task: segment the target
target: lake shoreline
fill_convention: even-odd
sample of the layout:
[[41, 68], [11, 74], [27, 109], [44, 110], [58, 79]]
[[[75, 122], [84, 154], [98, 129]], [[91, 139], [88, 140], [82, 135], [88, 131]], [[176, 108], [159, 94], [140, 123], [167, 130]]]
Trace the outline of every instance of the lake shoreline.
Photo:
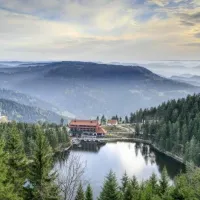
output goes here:
[[124, 142], [122, 141], [126, 142], [130, 141], [131, 142], [137, 142], [147, 144], [151, 146], [151, 148], [160, 153], [165, 155], [166, 156], [171, 158], [180, 163], [184, 165], [186, 165], [186, 164], [183, 159], [184, 158], [179, 157], [175, 155], [170, 152], [164, 151], [160, 149], [154, 144], [149, 140], [142, 139], [138, 138], [117, 138], [112, 140], [106, 141], [109, 142], [116, 142], [120, 141]]
[[[186, 164], [183, 159], [184, 158], [179, 157], [175, 155], [170, 152], [166, 151], [164, 151], [159, 148], [149, 140], [142, 139], [138, 138], [108, 138], [110, 139], [106, 138], [103, 141], [107, 142], [105, 143], [118, 142], [134, 142], [141, 143], [145, 144], [150, 145], [151, 148], [156, 151], [168, 157], [169, 157], [174, 160], [186, 166]], [[70, 144], [67, 148], [61, 149], [58, 151], [54, 153], [56, 153], [61, 152], [59, 153], [63, 152], [70, 151], [70, 150], [73, 146], [73, 144]]]

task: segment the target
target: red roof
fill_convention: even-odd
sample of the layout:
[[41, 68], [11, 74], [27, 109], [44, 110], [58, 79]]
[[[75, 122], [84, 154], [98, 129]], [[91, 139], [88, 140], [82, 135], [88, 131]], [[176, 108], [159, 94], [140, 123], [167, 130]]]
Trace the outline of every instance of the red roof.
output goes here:
[[107, 133], [106, 130], [99, 126], [97, 130], [97, 133], [102, 134], [106, 134]]
[[69, 126], [73, 125], [78, 126], [82, 125], [89, 126], [98, 126], [99, 124], [97, 120], [72, 120], [69, 125]]
[[108, 123], [109, 124], [113, 124], [114, 125], [118, 123], [118, 121], [116, 120], [108, 120], [107, 124]]

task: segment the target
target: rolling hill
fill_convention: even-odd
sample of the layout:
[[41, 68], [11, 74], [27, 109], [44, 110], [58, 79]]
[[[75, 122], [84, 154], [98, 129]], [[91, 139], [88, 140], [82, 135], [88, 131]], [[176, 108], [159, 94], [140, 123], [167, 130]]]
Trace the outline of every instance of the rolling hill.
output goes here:
[[33, 107], [17, 103], [13, 101], [4, 99], [0, 99], [0, 110], [2, 114], [6, 115], [9, 119], [10, 120], [20, 121], [27, 122], [31, 123], [41, 121], [45, 121], [59, 123], [61, 118], [61, 116], [53, 112], [45, 110], [35, 107]]
[[155, 106], [164, 101], [174, 98], [184, 97], [188, 94], [198, 93], [200, 90], [199, 88], [186, 83], [182, 83], [178, 81], [165, 78], [158, 75], [143, 67], [137, 66], [128, 66], [108, 64], [100, 64], [89, 62], [78, 62], [66, 61], [64, 62], [55, 62], [24, 67], [4, 68], [0, 68], [0, 83], [2, 87], [11, 90], [16, 90], [20, 92], [36, 98], [48, 103], [54, 107], [61, 111], [61, 113], [72, 117], [91, 118], [103, 114], [110, 116], [117, 114], [121, 115], [125, 115], [131, 111], [135, 111], [140, 108]]

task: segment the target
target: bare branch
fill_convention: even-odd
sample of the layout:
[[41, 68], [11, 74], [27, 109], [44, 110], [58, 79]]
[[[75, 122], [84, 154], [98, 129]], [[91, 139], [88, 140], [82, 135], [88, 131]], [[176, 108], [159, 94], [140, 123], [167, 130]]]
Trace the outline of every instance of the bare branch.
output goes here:
[[59, 173], [58, 180], [58, 184], [61, 191], [62, 192], [63, 200], [73, 200], [78, 187], [80, 182], [84, 183], [83, 176], [85, 171], [86, 165], [86, 163], [82, 161], [81, 162], [80, 155], [74, 154], [70, 154], [67, 160], [64, 164], [63, 170], [60, 172]]

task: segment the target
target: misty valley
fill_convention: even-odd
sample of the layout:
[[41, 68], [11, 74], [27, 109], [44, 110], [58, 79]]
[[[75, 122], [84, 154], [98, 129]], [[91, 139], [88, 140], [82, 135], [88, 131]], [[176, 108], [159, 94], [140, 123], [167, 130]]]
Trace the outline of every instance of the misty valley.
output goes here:
[[[149, 108], [153, 106], [157, 106], [164, 101], [185, 97], [189, 94], [199, 93], [199, 86], [190, 82], [173, 78], [167, 78], [162, 75], [158, 75], [145, 68], [138, 65], [102, 64], [87, 62], [53, 62], [41, 63], [5, 62], [0, 64], [0, 85], [1, 111], [7, 115], [13, 120], [31, 122], [44, 121], [48, 120], [52, 122], [58, 122], [60, 117], [71, 118], [95, 118], [102, 115], [110, 117], [116, 114], [124, 116], [141, 108]], [[7, 108], [12, 106], [15, 112], [12, 112]], [[24, 117], [25, 112], [31, 114]]]

